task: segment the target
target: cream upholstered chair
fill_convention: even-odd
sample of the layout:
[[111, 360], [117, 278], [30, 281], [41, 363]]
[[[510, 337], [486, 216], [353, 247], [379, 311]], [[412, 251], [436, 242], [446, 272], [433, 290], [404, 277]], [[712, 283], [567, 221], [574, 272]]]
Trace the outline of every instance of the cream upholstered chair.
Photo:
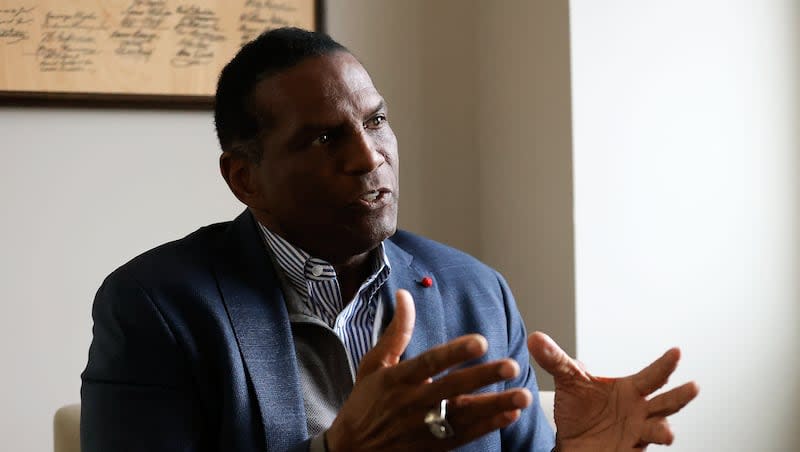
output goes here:
[[80, 404], [72, 404], [61, 407], [55, 414], [53, 426], [54, 432], [54, 452], [80, 452], [80, 427]]
[[[80, 452], [80, 437], [79, 433], [80, 417], [80, 404], [71, 404], [60, 408], [56, 413], [54, 417], [54, 452]], [[551, 426], [555, 429], [553, 410], [554, 404], [554, 392], [550, 391], [540, 391], [539, 395], [540, 403], [547, 418]]]

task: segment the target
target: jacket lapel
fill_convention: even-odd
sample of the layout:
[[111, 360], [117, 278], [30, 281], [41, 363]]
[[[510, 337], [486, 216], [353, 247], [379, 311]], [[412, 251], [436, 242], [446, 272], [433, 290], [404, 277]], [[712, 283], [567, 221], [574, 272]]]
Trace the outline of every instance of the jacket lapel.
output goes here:
[[245, 211], [230, 224], [215, 269], [223, 299], [233, 328], [244, 363], [258, 401], [268, 449], [284, 450], [307, 438], [306, 418], [290, 324], [279, 282], [265, 250], [255, 222], [249, 211]]
[[405, 289], [410, 292], [414, 300], [416, 315], [414, 331], [409, 344], [401, 358], [403, 360], [414, 357], [437, 345], [444, 343], [447, 337], [441, 294], [435, 279], [432, 286], [426, 288], [420, 283], [425, 276], [433, 277], [431, 273], [415, 266], [411, 255], [390, 240], [384, 242], [386, 252], [392, 267], [389, 279], [384, 286], [384, 296], [392, 302], [386, 306], [390, 308], [389, 317], [393, 317], [395, 305], [395, 294], [398, 289]]

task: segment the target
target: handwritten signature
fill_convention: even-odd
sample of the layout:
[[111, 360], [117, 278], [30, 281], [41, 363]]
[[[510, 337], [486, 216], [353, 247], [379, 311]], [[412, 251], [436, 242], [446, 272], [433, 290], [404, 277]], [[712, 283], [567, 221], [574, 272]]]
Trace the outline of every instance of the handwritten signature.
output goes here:
[[23, 16], [31, 14], [37, 7], [19, 7], [17, 8], [0, 8], [0, 16], [11, 16], [5, 19], [0, 19], [0, 24], [5, 23], [12, 23], [7, 21], [9, 21], [18, 19]]
[[277, 11], [294, 12], [298, 9], [294, 5], [284, 2], [277, 2], [269, 0], [247, 0], [245, 3], [245, 7], [254, 8], [258, 8], [269, 9]]
[[174, 28], [174, 30], [180, 34], [184, 34], [193, 30], [203, 30], [220, 31], [218, 24], [219, 20], [216, 16], [197, 15], [193, 14], [188, 14], [181, 17], [181, 18]]
[[94, 62], [91, 56], [98, 54], [99, 52], [96, 48], [88, 47], [75, 47], [66, 43], [56, 45], [56, 46], [41, 44], [36, 51], [36, 56], [39, 61], [40, 71], [47, 72], [59, 71], [60, 72], [80, 72], [87, 71], [93, 66]]
[[31, 15], [36, 7], [20, 7], [16, 8], [0, 8], [0, 41], [4, 41], [7, 44], [13, 44], [30, 39], [29, 31], [23, 26], [30, 25], [33, 21]]
[[60, 31], [45, 31], [42, 33], [41, 42], [46, 43], [56, 42], [61, 43], [70, 43], [77, 42], [87, 44], [96, 42], [95, 36], [84, 35], [69, 31]]
[[193, 49], [186, 47], [179, 49], [171, 60], [171, 66], [178, 68], [185, 68], [193, 66], [209, 64], [213, 59], [215, 54], [212, 50], [197, 48]]
[[70, 14], [62, 13], [56, 13], [48, 11], [45, 16], [42, 27], [46, 29], [65, 29], [88, 30], [102, 30], [106, 27], [98, 24], [98, 18], [95, 12], [86, 13], [80, 10]]
[[166, 0], [134, 0], [122, 13], [121, 27], [126, 28], [139, 28], [152, 30], [165, 29], [161, 27], [172, 14], [167, 8]]
[[28, 40], [30, 36], [27, 31], [17, 29], [12, 27], [10, 28], [0, 28], [0, 41], [7, 40], [6, 43], [9, 44], [13, 44], [22, 41]]

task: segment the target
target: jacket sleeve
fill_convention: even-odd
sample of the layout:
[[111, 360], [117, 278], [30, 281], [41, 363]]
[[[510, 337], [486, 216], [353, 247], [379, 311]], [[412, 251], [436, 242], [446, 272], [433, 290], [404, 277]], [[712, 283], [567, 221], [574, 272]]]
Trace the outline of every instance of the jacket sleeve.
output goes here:
[[520, 369], [520, 373], [518, 377], [506, 383], [506, 390], [515, 387], [526, 387], [532, 392], [534, 403], [523, 412], [519, 420], [501, 431], [502, 451], [522, 451], [549, 452], [554, 448], [555, 442], [554, 433], [543, 412], [539, 400], [539, 390], [533, 370], [530, 364], [530, 359], [527, 347], [527, 333], [522, 319], [519, 313], [513, 296], [505, 280], [498, 274], [497, 276], [506, 310], [509, 356], [518, 362]]
[[[248, 449], [259, 450], [264, 446], [247, 445], [249, 438], [235, 438], [243, 444], [220, 444], [218, 426], [210, 425], [204, 410], [208, 409], [194, 386], [189, 368], [188, 354], [182, 347], [156, 304], [148, 293], [138, 282], [115, 273], [106, 280], [96, 295], [92, 313], [94, 322], [93, 335], [87, 366], [82, 375], [80, 440], [82, 452], [140, 452], [199, 452]], [[311, 439], [292, 445], [287, 452], [304, 452], [309, 450]]]
[[202, 442], [200, 411], [192, 398], [186, 368], [174, 336], [162, 315], [147, 293], [136, 282], [111, 275], [97, 293], [93, 308], [93, 339], [90, 347], [87, 367], [82, 375], [81, 400], [81, 443], [83, 452], [130, 451], [181, 451], [192, 452], [208, 450], [209, 445]]

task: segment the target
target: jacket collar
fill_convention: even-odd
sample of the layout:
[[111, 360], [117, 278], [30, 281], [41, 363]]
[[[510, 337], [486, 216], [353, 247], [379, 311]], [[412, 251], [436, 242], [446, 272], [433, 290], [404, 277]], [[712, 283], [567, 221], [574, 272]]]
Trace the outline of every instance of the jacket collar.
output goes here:
[[[446, 341], [447, 334], [442, 301], [442, 288], [436, 280], [434, 273], [425, 267], [423, 263], [414, 260], [411, 254], [396, 244], [393, 240], [389, 239], [384, 242], [386, 253], [392, 265], [392, 272], [383, 289], [384, 299], [392, 301], [386, 304], [384, 327], [393, 316], [396, 303], [395, 294], [398, 289], [405, 289], [410, 292], [414, 300], [416, 314], [414, 330], [410, 341], [401, 359], [413, 358], [429, 349]], [[422, 279], [429, 276], [433, 281], [433, 285], [429, 287], [423, 286]]]
[[224, 238], [215, 270], [223, 300], [248, 374], [257, 399], [268, 449], [286, 450], [307, 438], [306, 418], [289, 318], [279, 282], [258, 233], [256, 222], [249, 211], [245, 211], [230, 224]]

